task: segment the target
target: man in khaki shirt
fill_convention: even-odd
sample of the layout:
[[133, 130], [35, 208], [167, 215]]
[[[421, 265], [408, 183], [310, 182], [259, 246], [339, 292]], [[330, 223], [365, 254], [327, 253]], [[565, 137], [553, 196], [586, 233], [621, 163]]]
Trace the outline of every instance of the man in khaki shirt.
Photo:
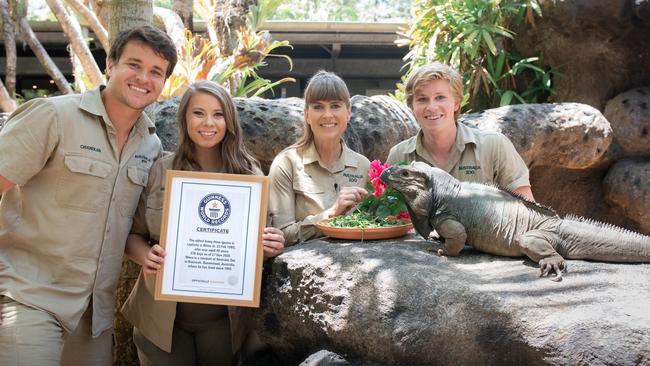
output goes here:
[[[458, 122], [456, 138], [445, 166], [439, 167], [461, 181], [488, 183], [494, 183], [501, 187], [514, 191], [521, 186], [530, 186], [528, 169], [510, 141], [501, 133], [480, 131]], [[387, 162], [392, 165], [417, 161], [425, 162], [433, 166], [437, 166], [431, 156], [422, 144], [422, 130], [417, 135], [406, 140], [393, 147], [390, 151]]]
[[408, 79], [405, 86], [406, 101], [421, 129], [417, 135], [398, 144], [391, 148], [387, 162], [391, 165], [416, 161], [422, 161], [446, 171], [459, 180], [486, 183], [493, 183], [509, 190], [533, 202], [534, 200], [529, 181], [528, 169], [510, 141], [500, 133], [482, 131], [468, 127], [458, 122], [463, 94], [463, 85], [461, 77], [457, 71], [447, 65], [436, 62], [432, 62], [415, 70]]
[[116, 37], [107, 59], [107, 85], [81, 94], [34, 100], [24, 104], [11, 116], [0, 134], [0, 231], [0, 357], [2, 365], [112, 365], [112, 329], [114, 314], [114, 295], [120, 272], [125, 243], [141, 191], [146, 186], [149, 169], [161, 153], [161, 144], [155, 133], [155, 126], [141, 111], [157, 99], [176, 62], [176, 52], [170, 37], [152, 27], [141, 27], [122, 32]]

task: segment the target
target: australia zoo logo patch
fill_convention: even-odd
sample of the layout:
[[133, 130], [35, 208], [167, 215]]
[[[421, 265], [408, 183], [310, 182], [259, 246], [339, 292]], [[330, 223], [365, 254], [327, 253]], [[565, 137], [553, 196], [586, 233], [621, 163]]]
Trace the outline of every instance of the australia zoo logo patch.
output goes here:
[[216, 226], [223, 224], [229, 217], [231, 212], [231, 208], [230, 203], [227, 198], [220, 194], [216, 193], [211, 193], [203, 198], [200, 202], [198, 210], [199, 211], [199, 215], [202, 221], [209, 225]]

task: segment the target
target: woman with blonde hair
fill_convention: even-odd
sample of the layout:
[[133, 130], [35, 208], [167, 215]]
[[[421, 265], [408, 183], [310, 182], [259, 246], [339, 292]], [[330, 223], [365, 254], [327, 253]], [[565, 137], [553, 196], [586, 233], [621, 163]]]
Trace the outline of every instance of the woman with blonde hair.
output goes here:
[[320, 70], [310, 80], [304, 94], [305, 105], [304, 114], [304, 134], [296, 143], [283, 151], [274, 159], [269, 172], [271, 183], [269, 210], [273, 220], [273, 225], [283, 231], [287, 246], [322, 235], [314, 224], [322, 220], [343, 214], [362, 200], [368, 193], [365, 189], [370, 162], [366, 157], [348, 148], [342, 138], [347, 127], [351, 112], [349, 92], [343, 80], [335, 74]]
[[[148, 183], [141, 196], [125, 251], [132, 260], [142, 266], [142, 270], [133, 290], [122, 309], [124, 317], [134, 324], [134, 339], [141, 365], [230, 365], [235, 359], [234, 355], [244, 355], [255, 340], [255, 336], [247, 323], [250, 317], [242, 316], [246, 309], [225, 306], [157, 301], [153, 298], [155, 274], [161, 267], [166, 253], [159, 243], [165, 180], [165, 172], [169, 169], [253, 175], [261, 175], [257, 160], [249, 154], [243, 144], [241, 128], [232, 98], [224, 88], [212, 81], [198, 81], [190, 86], [181, 99], [177, 115], [180, 139], [176, 152], [158, 159], [151, 170]], [[283, 233], [275, 228], [269, 227], [264, 229], [263, 240], [265, 259], [282, 253], [284, 245]]]

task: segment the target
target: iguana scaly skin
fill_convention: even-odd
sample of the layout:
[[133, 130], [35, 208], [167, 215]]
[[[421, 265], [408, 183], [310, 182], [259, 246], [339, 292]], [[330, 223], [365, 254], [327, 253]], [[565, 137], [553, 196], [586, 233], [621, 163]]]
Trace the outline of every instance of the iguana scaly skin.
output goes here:
[[541, 276], [548, 275], [552, 269], [556, 274], [556, 280], [561, 280], [566, 264], [564, 259], [582, 259], [609, 262], [650, 262], [650, 236], [646, 236], [611, 225], [575, 217], [560, 218], [553, 210], [538, 205], [510, 192], [486, 184], [461, 182], [442, 170], [423, 163], [413, 163], [408, 166], [397, 166], [384, 170], [381, 175], [381, 181], [401, 192], [405, 199], [416, 231], [426, 239], [434, 229], [444, 241], [443, 247], [437, 251], [439, 255], [457, 256], [466, 243], [479, 251], [496, 255], [513, 257], [525, 255], [540, 265]]

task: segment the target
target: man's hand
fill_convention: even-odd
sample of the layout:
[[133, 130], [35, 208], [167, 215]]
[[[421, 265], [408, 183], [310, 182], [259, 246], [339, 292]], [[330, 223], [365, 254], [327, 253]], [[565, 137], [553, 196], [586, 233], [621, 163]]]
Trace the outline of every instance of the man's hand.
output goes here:
[[284, 248], [284, 236], [281, 230], [273, 227], [264, 228], [263, 238], [264, 260], [268, 259], [276, 256], [282, 253]]

